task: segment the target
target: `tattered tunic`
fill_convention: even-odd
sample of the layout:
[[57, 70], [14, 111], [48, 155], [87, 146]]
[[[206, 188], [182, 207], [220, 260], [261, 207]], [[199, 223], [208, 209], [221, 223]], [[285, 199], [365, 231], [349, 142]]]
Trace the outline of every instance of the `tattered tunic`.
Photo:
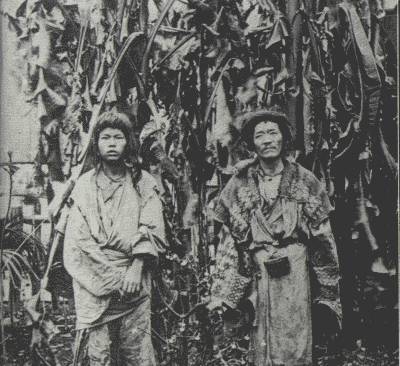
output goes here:
[[[214, 305], [224, 302], [233, 307], [237, 306], [243, 296], [248, 296], [255, 309], [256, 317], [251, 334], [251, 356], [255, 366], [276, 365], [312, 365], [311, 303], [315, 302], [326, 305], [336, 316], [340, 325], [341, 319], [341, 308], [339, 298], [339, 275], [336, 248], [328, 217], [331, 207], [327, 196], [321, 184], [312, 173], [297, 164], [285, 161], [282, 176], [266, 178], [256, 161], [232, 178], [222, 192], [215, 208], [215, 219], [224, 224], [216, 258], [216, 269], [213, 275], [212, 298]], [[277, 277], [271, 275], [265, 267], [257, 268], [253, 261], [255, 252], [265, 248], [269, 260], [287, 257], [289, 264], [289, 271]], [[317, 287], [311, 291], [310, 266], [314, 274]], [[251, 284], [246, 283], [246, 278], [252, 278]], [[239, 273], [238, 280], [232, 273]], [[247, 285], [247, 291], [242, 290]]]
[[[142, 302], [149, 299], [151, 292], [151, 269], [148, 265], [144, 267], [141, 292], [127, 301], [118, 301], [123, 280], [128, 267], [136, 256], [146, 256], [156, 261], [159, 252], [164, 251], [164, 227], [161, 202], [158, 196], [157, 186], [151, 175], [143, 171], [140, 181], [134, 186], [129, 172], [121, 182], [110, 184], [100, 169], [94, 169], [80, 177], [72, 194], [72, 202], [65, 234], [64, 249], [64, 266], [73, 279], [73, 283], [77, 321], [77, 329], [88, 328], [117, 318], [138, 307]], [[150, 317], [150, 300], [149, 307], [143, 316]]]

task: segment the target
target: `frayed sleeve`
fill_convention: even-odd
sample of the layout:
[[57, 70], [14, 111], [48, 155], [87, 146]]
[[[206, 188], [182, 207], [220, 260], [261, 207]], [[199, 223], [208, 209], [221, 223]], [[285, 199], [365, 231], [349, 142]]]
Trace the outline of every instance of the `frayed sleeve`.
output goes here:
[[320, 224], [328, 219], [330, 214], [333, 209], [331, 204], [327, 193], [320, 182], [316, 181], [314, 184], [315, 188], [314, 187], [315, 192], [312, 192], [308, 197], [308, 199], [304, 206], [304, 212], [308, 220], [309, 225], [314, 228], [317, 228]]
[[315, 278], [317, 286], [315, 297], [315, 303], [327, 306], [335, 315], [337, 319], [339, 328], [341, 326], [342, 312], [340, 300], [340, 293], [339, 284], [340, 276], [338, 258], [336, 246], [328, 217], [317, 225], [309, 225], [311, 236], [309, 251], [310, 255], [310, 262]]
[[212, 211], [212, 219], [223, 224], [228, 225], [229, 223], [229, 208], [232, 201], [233, 191], [233, 178], [229, 181], [221, 192], [217, 199], [214, 207]]
[[141, 188], [142, 201], [139, 222], [139, 237], [133, 242], [132, 249], [132, 256], [149, 256], [157, 259], [159, 254], [165, 252], [167, 245], [165, 237], [165, 229], [162, 202], [159, 195], [159, 191], [155, 180], [147, 173], [144, 178]]

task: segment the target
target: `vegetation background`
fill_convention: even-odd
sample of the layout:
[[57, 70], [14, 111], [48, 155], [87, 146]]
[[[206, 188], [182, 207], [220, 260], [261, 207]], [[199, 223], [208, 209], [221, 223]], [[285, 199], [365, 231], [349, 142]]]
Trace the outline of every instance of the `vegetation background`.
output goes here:
[[[397, 98], [397, 2], [384, 0], [293, 0], [90, 0], [8, 0], [1, 3], [1, 165], [1, 352], [5, 363], [20, 365], [71, 365], [74, 316], [70, 282], [62, 267], [59, 247], [50, 273], [49, 292], [39, 291], [50, 250], [56, 236], [54, 226], [60, 219], [62, 194], [81, 171], [91, 167], [90, 152], [86, 149], [96, 118], [101, 111], [115, 108], [129, 115], [141, 146], [138, 152], [144, 165], [158, 180], [163, 193], [170, 248], [161, 265], [162, 281], [155, 287], [153, 337], [162, 365], [247, 365], [247, 330], [245, 324], [223, 325], [221, 313], [205, 314], [203, 306], [208, 297], [216, 243], [209, 216], [213, 201], [241, 160], [253, 157], [239, 138], [235, 115], [279, 103], [287, 112], [295, 138], [292, 157], [316, 174], [325, 185], [335, 209], [331, 218], [338, 247], [342, 274], [343, 331], [335, 337], [330, 334], [316, 334], [316, 363], [324, 365], [386, 365], [398, 363], [397, 190], [398, 133]], [[53, 216], [48, 218], [48, 206], [50, 202]]]

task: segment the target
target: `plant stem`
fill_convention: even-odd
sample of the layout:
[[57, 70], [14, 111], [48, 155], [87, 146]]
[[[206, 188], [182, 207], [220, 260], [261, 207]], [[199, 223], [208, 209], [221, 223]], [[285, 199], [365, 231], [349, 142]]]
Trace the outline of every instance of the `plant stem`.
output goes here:
[[153, 45], [156, 34], [158, 31], [161, 25], [163, 20], [166, 16], [170, 8], [173, 4], [175, 0], [168, 0], [168, 1], [165, 5], [157, 21], [152, 30], [148, 39], [147, 45], [142, 59], [141, 66], [142, 78], [146, 88], [149, 86], [147, 84], [148, 80], [148, 68], [149, 64], [148, 63], [151, 49]]
[[[0, 240], [0, 264], [3, 260], [4, 240], [6, 227], [11, 206], [12, 192], [13, 179], [12, 178], [13, 173], [11, 168], [12, 160], [12, 155], [9, 151], [9, 170], [7, 170], [9, 177], [10, 182], [9, 189], [9, 195], [7, 209], [6, 214], [4, 220], [4, 224], [2, 228]], [[0, 275], [0, 332], [2, 344], [2, 353], [1, 357], [5, 364], [6, 356], [6, 347], [4, 325], [4, 301], [3, 294], [4, 288], [3, 277], [3, 273], [1, 270]]]
[[[200, 34], [200, 44], [199, 67], [200, 91], [200, 109], [203, 126], [208, 122], [204, 120], [207, 106], [207, 99], [208, 95], [207, 86], [208, 75], [207, 71], [207, 67], [205, 59], [205, 32], [204, 27], [201, 27]], [[201, 130], [201, 128], [198, 129]]]
[[[202, 161], [205, 162], [205, 150], [204, 148], [207, 137], [206, 136], [206, 128], [205, 128], [207, 121], [205, 120], [207, 108], [208, 88], [208, 68], [205, 57], [205, 30], [203, 26], [201, 27], [200, 42], [199, 69], [200, 89], [200, 107], [201, 119], [199, 122], [197, 132], [199, 141], [200, 141]], [[204, 174], [205, 164], [201, 164], [198, 185], [199, 209], [198, 223], [199, 227], [199, 262], [202, 267], [205, 267], [207, 263], [207, 244], [204, 233], [206, 229], [206, 225], [204, 212], [205, 208], [205, 202], [204, 198], [205, 194], [205, 181]]]

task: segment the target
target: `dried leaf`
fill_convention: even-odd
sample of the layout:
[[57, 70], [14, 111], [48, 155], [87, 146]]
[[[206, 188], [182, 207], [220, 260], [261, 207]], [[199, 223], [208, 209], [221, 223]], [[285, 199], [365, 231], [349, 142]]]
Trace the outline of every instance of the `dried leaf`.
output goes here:
[[226, 97], [224, 89], [222, 84], [219, 84], [216, 94], [216, 112], [215, 123], [212, 128], [212, 132], [213, 138], [221, 144], [221, 146], [228, 146], [231, 141], [232, 137], [230, 131], [230, 123], [232, 118], [226, 101]]
[[29, 60], [30, 63], [37, 65], [43, 68], [47, 68], [49, 65], [51, 53], [51, 41], [49, 32], [46, 29], [46, 20], [39, 16], [35, 16], [34, 25], [37, 31], [29, 33], [31, 45], [31, 56]]
[[64, 15], [62, 11], [58, 6], [54, 6], [46, 15], [46, 23], [47, 27], [51, 28], [51, 30], [61, 31], [61, 32], [65, 30], [65, 26], [66, 22]]
[[285, 67], [283, 67], [277, 74], [274, 80], [274, 82], [273, 84], [275, 89], [279, 88], [282, 85], [289, 79], [289, 73], [287, 68]]
[[37, 98], [37, 119], [40, 121], [44, 118], [48, 116], [48, 114], [43, 98], [43, 94], [39, 94]]
[[274, 25], [273, 29], [272, 34], [267, 45], [264, 49], [267, 49], [273, 46], [278, 43], [282, 43], [284, 45], [288, 36], [288, 32], [286, 28], [286, 26], [281, 18], [278, 18], [278, 19]]
[[[164, 64], [171, 70], [177, 70], [181, 68], [185, 61], [184, 60], [187, 56], [196, 52], [199, 47], [200, 43], [195, 37], [196, 33], [193, 33], [180, 40], [177, 44], [172, 47], [170, 47], [168, 53], [153, 67], [152, 71]], [[158, 42], [160, 45], [165, 44], [165, 37], [160, 37], [161, 38]]]
[[54, 106], [64, 106], [66, 105], [66, 101], [64, 97], [60, 95], [51, 89], [47, 87], [46, 91], [49, 100], [53, 107]]

